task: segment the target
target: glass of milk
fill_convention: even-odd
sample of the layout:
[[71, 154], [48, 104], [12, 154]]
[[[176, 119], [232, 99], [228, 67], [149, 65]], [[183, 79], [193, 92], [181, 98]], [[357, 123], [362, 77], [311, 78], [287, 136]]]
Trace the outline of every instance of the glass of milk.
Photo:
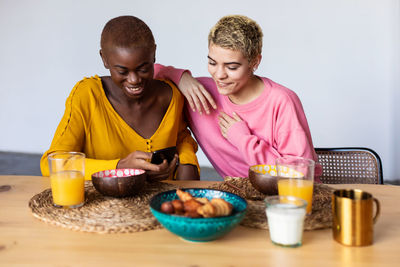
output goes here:
[[306, 213], [307, 201], [297, 197], [291, 196], [270, 196], [265, 199], [266, 207], [266, 213], [268, 221], [270, 236], [272, 242], [277, 245], [287, 247], [296, 247], [301, 246], [302, 240], [304, 220]]

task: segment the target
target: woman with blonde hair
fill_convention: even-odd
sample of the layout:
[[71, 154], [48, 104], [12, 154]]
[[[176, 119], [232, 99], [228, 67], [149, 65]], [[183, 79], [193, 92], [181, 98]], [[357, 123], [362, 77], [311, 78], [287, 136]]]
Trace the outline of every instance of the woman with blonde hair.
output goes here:
[[[208, 38], [208, 70], [212, 78], [207, 77], [193, 78], [189, 71], [177, 69], [155, 64], [155, 76], [159, 78], [168, 78], [174, 81], [185, 96], [189, 103], [186, 108], [189, 125], [203, 151], [221, 177], [230, 176], [247, 177], [249, 166], [259, 164], [275, 164], [275, 158], [287, 155], [292, 155], [317, 160], [307, 120], [301, 103], [297, 95], [289, 89], [265, 77], [261, 77], [254, 74], [261, 61], [262, 43], [263, 34], [261, 28], [254, 20], [242, 15], [233, 15], [222, 17], [210, 31]], [[316, 171], [317, 175], [321, 173], [321, 168], [319, 164]], [[201, 113], [203, 107], [207, 114]], [[209, 103], [213, 108], [209, 109]]]

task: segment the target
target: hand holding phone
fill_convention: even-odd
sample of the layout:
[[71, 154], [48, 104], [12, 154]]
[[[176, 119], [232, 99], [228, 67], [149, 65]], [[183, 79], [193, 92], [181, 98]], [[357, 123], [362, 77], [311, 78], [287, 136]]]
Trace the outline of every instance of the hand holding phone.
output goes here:
[[151, 160], [151, 163], [156, 164], [161, 164], [165, 158], [167, 160], [168, 164], [172, 161], [174, 157], [177, 152], [176, 146], [172, 146], [174, 147], [170, 147], [158, 150], [153, 152]]

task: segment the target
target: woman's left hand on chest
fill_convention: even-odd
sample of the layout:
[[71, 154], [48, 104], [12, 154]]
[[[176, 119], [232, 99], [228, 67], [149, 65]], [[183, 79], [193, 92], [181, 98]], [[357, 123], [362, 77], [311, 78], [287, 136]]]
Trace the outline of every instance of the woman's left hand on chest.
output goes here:
[[227, 138], [227, 134], [230, 127], [234, 124], [240, 121], [242, 121], [242, 119], [234, 112], [232, 117], [227, 114], [226, 113], [221, 111], [218, 117], [219, 121], [220, 131], [221, 129], [221, 134], [226, 138]]

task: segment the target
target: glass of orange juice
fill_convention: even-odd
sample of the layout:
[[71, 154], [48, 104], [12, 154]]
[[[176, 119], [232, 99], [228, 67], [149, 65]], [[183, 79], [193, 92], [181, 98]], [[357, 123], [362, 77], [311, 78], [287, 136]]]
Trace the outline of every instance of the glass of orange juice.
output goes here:
[[276, 165], [278, 180], [278, 194], [281, 196], [293, 196], [301, 198], [307, 201], [307, 206], [306, 210], [307, 214], [311, 214], [312, 209], [313, 187], [314, 179], [314, 175], [315, 161], [301, 157], [291, 156], [284, 156], [276, 159]]
[[82, 206], [84, 203], [84, 181], [85, 159], [85, 154], [80, 152], [55, 152], [48, 156], [53, 202], [54, 206], [66, 208], [74, 208]]

